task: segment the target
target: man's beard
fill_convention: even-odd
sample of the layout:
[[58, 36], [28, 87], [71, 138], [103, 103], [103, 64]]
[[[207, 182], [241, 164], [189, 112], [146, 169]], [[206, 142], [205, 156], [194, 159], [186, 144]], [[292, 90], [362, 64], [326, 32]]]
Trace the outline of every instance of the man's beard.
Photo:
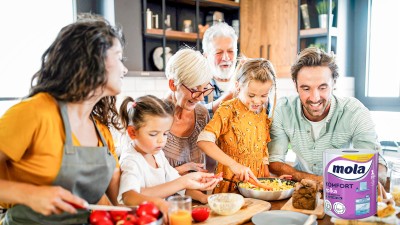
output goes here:
[[314, 117], [320, 117], [324, 114], [326, 110], [330, 105], [330, 100], [329, 100], [322, 99], [318, 102], [321, 103], [322, 108], [320, 110], [316, 111], [315, 111], [311, 108], [310, 104], [314, 103], [312, 102], [307, 100], [305, 104], [301, 104], [303, 105], [303, 109], [307, 111], [308, 113], [309, 114]]
[[214, 77], [221, 79], [230, 79], [232, 76], [234, 72], [235, 67], [236, 66], [232, 65], [228, 68], [224, 69], [218, 66], [215, 66], [214, 69]]

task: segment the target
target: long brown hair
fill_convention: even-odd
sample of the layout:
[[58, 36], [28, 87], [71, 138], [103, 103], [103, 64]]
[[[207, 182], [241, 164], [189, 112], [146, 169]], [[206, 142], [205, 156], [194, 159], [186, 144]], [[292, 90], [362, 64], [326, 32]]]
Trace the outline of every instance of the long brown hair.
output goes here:
[[[112, 47], [115, 40], [119, 40], [123, 48], [125, 44], [124, 36], [120, 27], [113, 27], [103, 18], [94, 16], [91, 18], [83, 19], [62, 28], [55, 40], [42, 56], [42, 61], [40, 70], [32, 77], [29, 97], [41, 92], [47, 92], [59, 101], [72, 102], [77, 102], [89, 99], [94, 96], [94, 91], [99, 87], [104, 88], [107, 82], [105, 64], [105, 60], [107, 56], [107, 50]], [[116, 107], [116, 96], [108, 96], [102, 98], [93, 108], [92, 115], [104, 124], [118, 126], [118, 113]]]

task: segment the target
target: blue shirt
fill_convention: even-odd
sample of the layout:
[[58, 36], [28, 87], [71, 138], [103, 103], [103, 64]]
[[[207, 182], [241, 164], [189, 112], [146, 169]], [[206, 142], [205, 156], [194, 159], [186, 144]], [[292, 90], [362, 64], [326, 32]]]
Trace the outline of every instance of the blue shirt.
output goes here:
[[216, 100], [220, 97], [221, 97], [224, 92], [222, 89], [220, 89], [214, 79], [213, 78], [210, 82], [213, 87], [214, 87], [214, 91], [212, 93], [213, 98], [210, 98], [210, 95], [204, 97], [204, 101], [201, 103], [205, 105], [209, 113], [211, 119], [213, 115], [213, 111], [212, 108], [213, 104], [211, 102]]

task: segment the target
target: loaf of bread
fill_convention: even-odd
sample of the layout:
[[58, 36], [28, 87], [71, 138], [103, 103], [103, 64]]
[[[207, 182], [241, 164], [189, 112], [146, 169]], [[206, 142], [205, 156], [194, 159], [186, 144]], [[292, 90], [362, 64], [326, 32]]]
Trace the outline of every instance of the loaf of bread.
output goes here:
[[316, 207], [318, 203], [318, 199], [319, 195], [317, 195], [318, 191], [318, 187], [316, 181], [306, 179], [302, 179], [300, 182], [296, 183], [294, 193], [293, 191], [292, 199], [292, 203], [293, 207], [299, 209], [314, 210]]

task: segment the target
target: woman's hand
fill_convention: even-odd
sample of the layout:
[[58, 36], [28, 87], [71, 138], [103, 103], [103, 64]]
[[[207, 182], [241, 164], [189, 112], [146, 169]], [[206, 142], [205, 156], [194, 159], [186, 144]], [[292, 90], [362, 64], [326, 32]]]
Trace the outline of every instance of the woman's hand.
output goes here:
[[192, 172], [194, 173], [189, 173], [181, 177], [181, 179], [185, 179], [186, 189], [194, 189], [206, 191], [206, 190], [210, 190], [214, 189], [217, 184], [222, 180], [222, 177], [216, 177], [214, 174], [210, 173], [196, 172]]
[[63, 212], [74, 213], [78, 212], [76, 210], [70, 203], [81, 206], [84, 206], [88, 204], [85, 200], [73, 195], [71, 192], [58, 186], [35, 186], [33, 191], [29, 193], [28, 192], [25, 204], [33, 210], [44, 215], [59, 214]]
[[256, 176], [253, 174], [252, 170], [248, 167], [246, 167], [236, 162], [236, 163], [233, 164], [229, 166], [229, 169], [237, 176], [240, 181], [242, 181], [246, 182], [251, 178], [255, 180], [258, 180]]
[[207, 172], [207, 170], [203, 168], [205, 167], [203, 163], [199, 163], [189, 162], [175, 168], [176, 169], [177, 169], [180, 175], [184, 174], [190, 171]]

